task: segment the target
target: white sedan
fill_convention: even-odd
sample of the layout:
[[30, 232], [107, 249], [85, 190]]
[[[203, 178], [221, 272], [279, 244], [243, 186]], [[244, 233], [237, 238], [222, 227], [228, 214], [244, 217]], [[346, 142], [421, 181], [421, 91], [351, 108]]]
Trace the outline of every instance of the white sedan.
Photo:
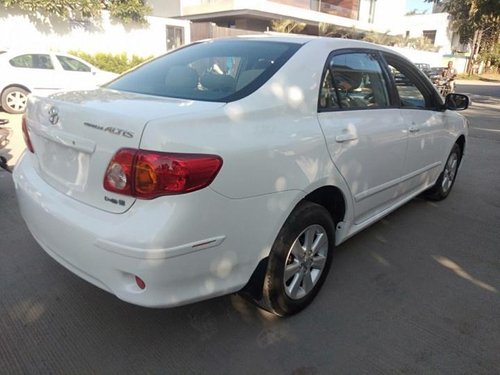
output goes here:
[[23, 113], [26, 107], [27, 97], [30, 93], [37, 95], [47, 95], [62, 89], [67, 89], [79, 90], [95, 88], [97, 85], [105, 83], [115, 78], [117, 74], [100, 70], [83, 60], [71, 55], [58, 53], [23, 51], [0, 51], [0, 99], [3, 110], [9, 113]]
[[[49, 255], [80, 277], [130, 303], [153, 307], [170, 307], [240, 291], [280, 317], [298, 312], [311, 302], [327, 276], [335, 246], [421, 193], [437, 201], [449, 195], [465, 150], [468, 127], [466, 120], [453, 110], [467, 109], [469, 101], [465, 95], [450, 94], [444, 102], [427, 78], [408, 60], [385, 48], [368, 43], [332, 38], [263, 36], [200, 42], [164, 55], [124, 75], [104, 87], [92, 91], [55, 94], [47, 98], [30, 97], [23, 127], [28, 149], [13, 172], [21, 212], [33, 236]], [[398, 87], [393, 80], [392, 71], [405, 75], [409, 83]]]

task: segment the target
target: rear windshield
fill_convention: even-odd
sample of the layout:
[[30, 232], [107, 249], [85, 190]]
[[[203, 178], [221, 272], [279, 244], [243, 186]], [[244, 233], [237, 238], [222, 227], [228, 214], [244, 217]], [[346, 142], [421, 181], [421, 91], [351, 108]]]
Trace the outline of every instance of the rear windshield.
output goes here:
[[106, 87], [117, 90], [125, 91], [158, 96], [207, 101], [226, 102], [237, 100], [248, 95], [260, 87], [266, 81], [300, 48], [301, 44], [266, 41], [239, 40], [223, 41], [219, 40], [194, 44], [169, 53], [147, 63], [109, 83]]

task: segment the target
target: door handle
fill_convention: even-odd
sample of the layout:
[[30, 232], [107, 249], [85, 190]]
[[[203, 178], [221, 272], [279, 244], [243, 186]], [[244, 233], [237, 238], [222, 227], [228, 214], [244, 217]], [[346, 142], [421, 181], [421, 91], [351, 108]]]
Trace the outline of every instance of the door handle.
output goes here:
[[409, 128], [409, 132], [414, 133], [416, 133], [420, 131], [420, 128], [417, 126], [410, 126]]
[[355, 134], [351, 133], [342, 133], [344, 134], [337, 135], [335, 139], [336, 141], [340, 143], [348, 141], [357, 140], [358, 138]]

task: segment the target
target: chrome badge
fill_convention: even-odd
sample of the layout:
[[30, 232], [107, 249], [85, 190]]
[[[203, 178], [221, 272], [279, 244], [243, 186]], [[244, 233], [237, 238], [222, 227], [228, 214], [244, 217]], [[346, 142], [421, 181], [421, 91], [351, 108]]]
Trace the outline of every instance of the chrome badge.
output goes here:
[[52, 125], [56, 125], [58, 123], [59, 119], [58, 109], [55, 107], [51, 107], [48, 112], [49, 117], [49, 121]]

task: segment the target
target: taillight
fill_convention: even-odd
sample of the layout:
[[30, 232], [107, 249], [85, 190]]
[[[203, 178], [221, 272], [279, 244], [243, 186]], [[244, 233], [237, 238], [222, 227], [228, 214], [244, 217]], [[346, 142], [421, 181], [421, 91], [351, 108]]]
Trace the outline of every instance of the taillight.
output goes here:
[[216, 155], [202, 154], [168, 153], [126, 148], [119, 150], [113, 157], [108, 166], [104, 178], [104, 188], [109, 191], [145, 199], [152, 199], [163, 195], [182, 194], [201, 189], [209, 185], [216, 176], [222, 165], [222, 158]]
[[22, 128], [23, 136], [25, 143], [27, 147], [30, 152], [34, 153], [34, 149], [31, 142], [28, 131], [27, 127], [26, 118], [24, 114], [22, 117]]

